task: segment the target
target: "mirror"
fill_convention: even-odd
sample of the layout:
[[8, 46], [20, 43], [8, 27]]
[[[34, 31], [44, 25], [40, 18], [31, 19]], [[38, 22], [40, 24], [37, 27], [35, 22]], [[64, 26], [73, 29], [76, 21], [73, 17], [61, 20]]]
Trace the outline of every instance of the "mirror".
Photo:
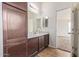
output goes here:
[[47, 28], [48, 26], [48, 17], [47, 16], [43, 18], [43, 23], [42, 21], [43, 25], [43, 28]]
[[28, 33], [33, 33], [34, 34], [39, 32], [40, 30], [41, 32], [41, 18], [38, 10], [34, 9], [34, 7], [33, 9], [31, 4], [31, 8], [29, 4], [28, 9]]
[[28, 32], [31, 33], [36, 32], [37, 29], [40, 25], [40, 20], [38, 19], [39, 15], [31, 11], [28, 11]]
[[48, 26], [48, 17], [46, 16], [47, 17], [42, 17], [37, 9], [36, 9], [31, 5], [33, 4], [30, 5], [29, 3], [28, 10], [28, 34], [31, 34], [29, 33], [34, 34], [42, 32], [45, 32]]

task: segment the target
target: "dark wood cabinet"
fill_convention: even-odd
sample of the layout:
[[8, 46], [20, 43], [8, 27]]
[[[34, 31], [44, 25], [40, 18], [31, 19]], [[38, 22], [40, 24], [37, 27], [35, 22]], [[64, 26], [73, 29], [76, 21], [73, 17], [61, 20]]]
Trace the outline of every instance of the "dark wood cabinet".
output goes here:
[[45, 34], [47, 35], [44, 35], [44, 44], [45, 48], [48, 47], [49, 43], [49, 34]]
[[4, 2], [4, 3], [16, 8], [21, 9], [19, 10], [27, 11], [26, 7], [27, 9], [27, 2]]
[[[3, 40], [4, 45], [3, 43], [4, 49], [4, 56], [8, 56], [12, 57], [13, 56], [18, 57], [22, 56], [20, 57], [25, 56], [27, 56], [27, 48], [28, 50], [27, 45], [27, 14], [26, 16], [27, 13], [26, 12], [21, 10], [18, 8], [17, 9], [15, 5], [13, 8], [13, 6], [6, 3], [3, 3], [3, 36], [4, 42]], [[18, 6], [18, 3], [17, 4]]]
[[44, 48], [44, 36], [40, 36], [39, 39], [39, 51], [43, 50]]
[[28, 41], [28, 55], [30, 56], [34, 56], [35, 55], [41, 51], [45, 48], [48, 47], [49, 41], [49, 35], [47, 33], [46, 35], [38, 36], [39, 37], [29, 38]]
[[38, 37], [34, 37], [36, 38], [32, 38], [28, 39], [28, 54], [29, 56], [33, 56], [38, 53]]

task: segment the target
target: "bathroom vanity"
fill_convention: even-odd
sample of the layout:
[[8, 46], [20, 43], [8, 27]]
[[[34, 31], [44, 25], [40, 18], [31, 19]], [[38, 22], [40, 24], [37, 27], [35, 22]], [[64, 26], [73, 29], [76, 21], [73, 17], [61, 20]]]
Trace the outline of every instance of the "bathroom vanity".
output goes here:
[[49, 41], [49, 34], [47, 33], [42, 33], [38, 34], [35, 34], [31, 36], [31, 34], [28, 38], [28, 55], [30, 56], [34, 56], [35, 55], [47, 47], [48, 47]]

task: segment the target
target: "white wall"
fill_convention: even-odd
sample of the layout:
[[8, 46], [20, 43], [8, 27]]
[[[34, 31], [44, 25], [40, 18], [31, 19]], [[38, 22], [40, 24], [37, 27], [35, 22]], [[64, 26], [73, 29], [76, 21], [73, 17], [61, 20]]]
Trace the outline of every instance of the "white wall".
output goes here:
[[3, 33], [2, 22], [2, 3], [0, 3], [0, 57], [3, 56]]
[[71, 7], [76, 4], [73, 2], [59, 2], [57, 3], [56, 4], [56, 10], [58, 10]]
[[56, 19], [55, 18], [56, 14], [55, 11], [56, 13], [55, 7], [55, 3], [49, 2], [50, 3], [46, 2], [45, 2], [43, 3], [42, 4], [42, 8], [41, 6], [42, 10], [41, 13], [43, 17], [48, 16], [48, 31], [50, 36], [49, 39], [49, 46], [54, 47], [55, 47], [55, 38], [56, 34], [55, 31], [56, 33], [55, 26]]

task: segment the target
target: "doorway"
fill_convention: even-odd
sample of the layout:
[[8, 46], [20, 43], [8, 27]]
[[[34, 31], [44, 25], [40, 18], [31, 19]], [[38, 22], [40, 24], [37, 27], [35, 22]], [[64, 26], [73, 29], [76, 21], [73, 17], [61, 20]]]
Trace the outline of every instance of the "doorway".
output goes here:
[[56, 34], [56, 48], [64, 50], [70, 52], [72, 52], [72, 9], [70, 8], [66, 8], [64, 9], [58, 10], [56, 11], [57, 17], [57, 24], [56, 22], [57, 26], [56, 24], [56, 31], [57, 29]]

